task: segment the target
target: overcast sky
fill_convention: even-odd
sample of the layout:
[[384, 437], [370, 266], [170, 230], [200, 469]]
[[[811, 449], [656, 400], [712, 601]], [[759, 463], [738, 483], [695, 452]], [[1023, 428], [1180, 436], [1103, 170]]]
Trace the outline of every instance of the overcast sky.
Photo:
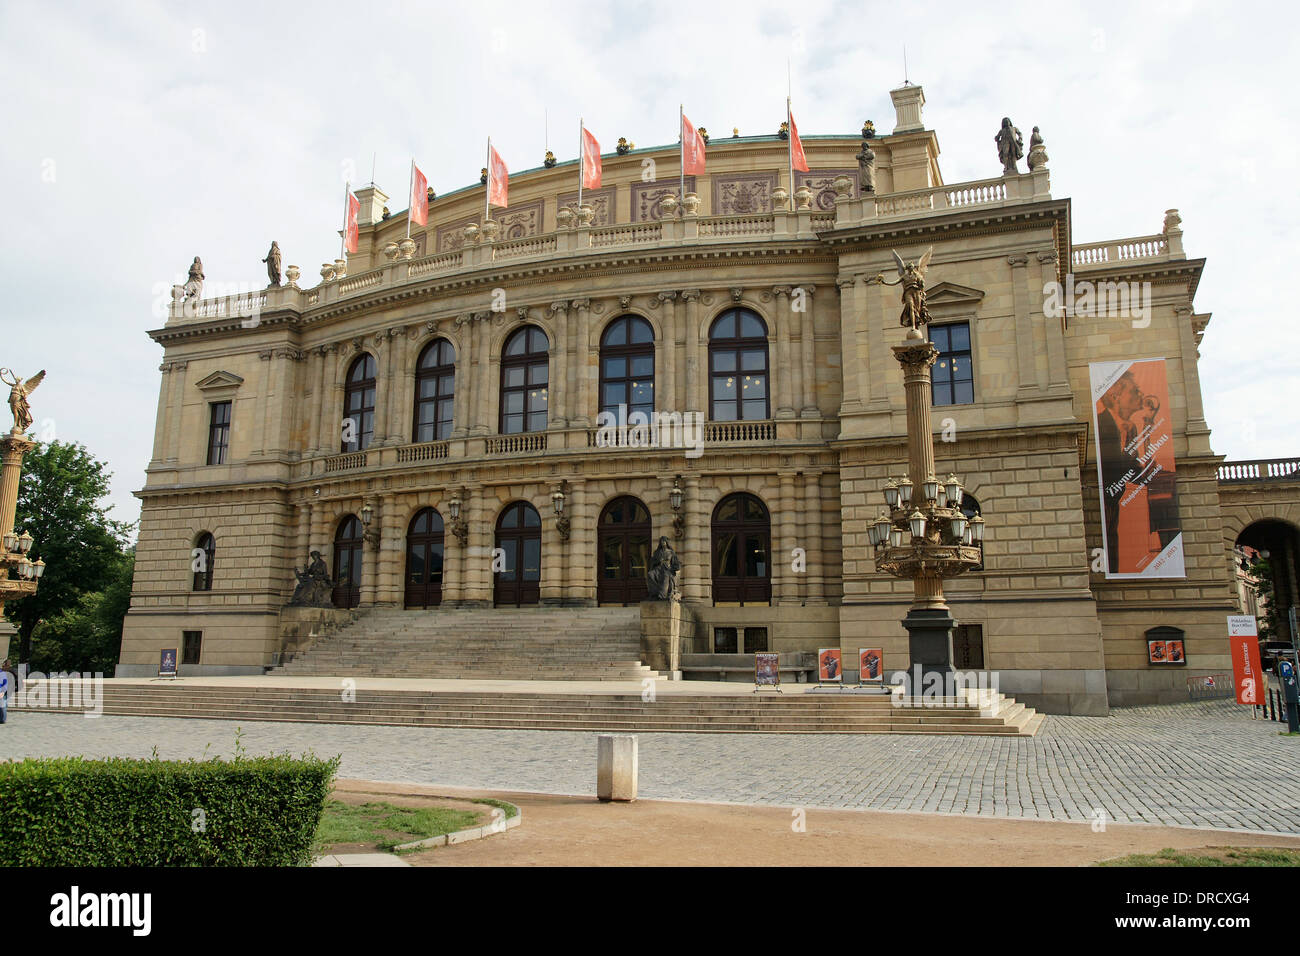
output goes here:
[[1053, 196], [1072, 198], [1075, 243], [1156, 233], [1166, 208], [1180, 208], [1188, 256], [1208, 259], [1195, 307], [1215, 315], [1202, 346], [1201, 373], [1214, 450], [1235, 459], [1300, 454], [1299, 322], [1275, 303], [1280, 280], [1293, 273], [1297, 216], [1295, 66], [1299, 62], [1295, 7], [1221, 3], [943, 4], [792, 2], [389, 4], [53, 4], [4, 1], [0, 9], [0, 81], [6, 94], [0, 152], [7, 211], [0, 246], [4, 333], [0, 363], [25, 376], [47, 367], [50, 376], [32, 398], [38, 436], [83, 443], [112, 469], [114, 516], [134, 521], [152, 445], [162, 351], [144, 333], [162, 325], [154, 300], [201, 254], [209, 283], [266, 284], [262, 259], [273, 237], [308, 281], [337, 253], [342, 179], [376, 180], [402, 209], [412, 154], [440, 194], [475, 182], [489, 133], [512, 170], [538, 166], [548, 142], [560, 160], [574, 158], [580, 114], [608, 149], [623, 135], [641, 147], [676, 142], [677, 104], [714, 133], [768, 133], [782, 122], [790, 59], [796, 117], [803, 135], [856, 133], [868, 117], [886, 134], [894, 122], [888, 91], [908, 76], [926, 89], [925, 123], [939, 135], [943, 176], [950, 183], [999, 175], [993, 136], [1005, 114], [1025, 132], [1040, 125], [1049, 154]]

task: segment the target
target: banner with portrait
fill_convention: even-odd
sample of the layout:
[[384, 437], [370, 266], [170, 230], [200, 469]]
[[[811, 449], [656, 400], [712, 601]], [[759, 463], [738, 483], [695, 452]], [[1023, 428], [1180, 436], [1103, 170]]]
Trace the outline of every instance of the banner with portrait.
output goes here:
[[1186, 578], [1183, 544], [1175, 481], [1174, 439], [1165, 358], [1089, 364], [1100, 495], [1104, 571], [1107, 578]]
[[859, 648], [858, 652], [859, 662], [859, 684], [868, 683], [883, 683], [883, 650], [879, 648]]
[[841, 652], [840, 648], [821, 648], [818, 652], [818, 679], [820, 683], [841, 683], [843, 679], [842, 670]]
[[756, 652], [755, 657], [755, 681], [756, 687], [763, 686], [777, 686], [779, 682], [779, 654], [775, 652]]

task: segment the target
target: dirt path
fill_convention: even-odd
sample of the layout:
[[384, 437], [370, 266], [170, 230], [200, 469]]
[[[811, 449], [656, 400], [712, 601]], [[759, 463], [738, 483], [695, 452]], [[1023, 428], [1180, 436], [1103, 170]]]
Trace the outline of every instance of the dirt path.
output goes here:
[[641, 800], [630, 804], [601, 804], [591, 797], [528, 794], [342, 780], [337, 789], [396, 794], [435, 794], [453, 797], [497, 797], [521, 806], [524, 824], [504, 834], [404, 857], [416, 866], [603, 865], [681, 866], [822, 865], [915, 865], [1078, 866], [1133, 853], [1154, 853], [1166, 847], [1281, 846], [1300, 848], [1300, 838], [1150, 826], [1110, 824], [1103, 833], [1093, 833], [1090, 824], [864, 811], [806, 811], [804, 832], [795, 832], [793, 810], [785, 808]]

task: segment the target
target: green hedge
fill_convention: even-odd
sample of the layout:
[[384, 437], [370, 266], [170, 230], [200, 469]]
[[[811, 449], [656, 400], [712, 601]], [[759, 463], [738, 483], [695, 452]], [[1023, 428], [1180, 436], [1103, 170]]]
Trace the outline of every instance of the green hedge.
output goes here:
[[211, 760], [170, 761], [125, 759], [41, 758], [0, 764], [0, 866], [292, 866], [310, 863], [312, 844], [339, 761], [306, 756], [237, 757], [233, 761]]

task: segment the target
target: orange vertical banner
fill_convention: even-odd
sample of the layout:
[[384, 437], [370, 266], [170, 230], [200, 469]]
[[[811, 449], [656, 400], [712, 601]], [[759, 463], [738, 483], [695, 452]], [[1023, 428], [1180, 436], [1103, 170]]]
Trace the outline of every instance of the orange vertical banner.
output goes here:
[[1257, 705], [1262, 703], [1264, 677], [1261, 663], [1256, 618], [1249, 615], [1232, 615], [1227, 618], [1237, 700], [1239, 704]]

